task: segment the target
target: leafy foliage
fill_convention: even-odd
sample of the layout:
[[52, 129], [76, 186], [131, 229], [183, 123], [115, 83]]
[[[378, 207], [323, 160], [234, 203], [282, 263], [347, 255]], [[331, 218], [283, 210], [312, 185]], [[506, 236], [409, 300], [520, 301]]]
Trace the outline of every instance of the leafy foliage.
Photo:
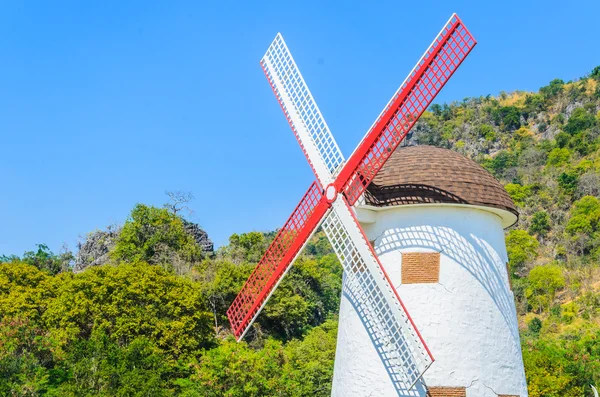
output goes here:
[[541, 236], [542, 237], [546, 235], [550, 231], [551, 227], [551, 221], [549, 216], [547, 212], [542, 210], [534, 213], [531, 220], [531, 224], [529, 228], [529, 233], [535, 235]]
[[192, 236], [186, 232], [182, 219], [174, 213], [165, 208], [150, 207], [139, 203], [131, 213], [130, 217], [125, 223], [120, 233], [115, 246], [112, 252], [112, 256], [115, 261], [122, 261], [131, 262], [142, 261], [152, 264], [159, 264], [168, 265], [179, 269], [184, 268], [189, 268], [192, 263], [198, 261], [202, 258], [202, 251]]
[[[73, 255], [67, 250], [55, 255], [43, 243], [21, 257], [0, 255], [0, 395], [23, 396], [270, 396], [330, 396], [341, 287], [342, 269], [322, 231], [316, 232], [301, 256], [275, 292], [242, 343], [232, 340], [225, 311], [276, 234], [253, 231], [235, 234], [213, 255], [203, 253], [180, 214], [191, 211], [187, 206], [192, 195], [175, 191], [165, 209], [137, 204], [121, 229], [115, 229], [115, 244], [101, 251], [112, 259], [76, 274], [71, 273]], [[506, 233], [507, 252], [521, 330], [524, 363], [531, 397], [587, 395], [589, 384], [600, 384], [600, 73], [599, 66], [589, 76], [570, 83], [555, 79], [537, 93], [503, 93], [498, 97], [467, 98], [460, 102], [431, 106], [414, 128], [413, 142], [448, 147], [474, 159], [500, 179], [517, 205], [520, 221]]]
[[562, 269], [556, 265], [548, 265], [546, 266], [538, 266], [532, 269], [528, 277], [529, 285], [527, 292], [527, 296], [531, 305], [539, 311], [541, 311], [545, 308], [550, 309], [550, 305], [554, 302], [556, 291], [564, 287], [565, 285], [565, 279], [562, 273]]
[[511, 268], [515, 271], [520, 271], [527, 263], [532, 261], [537, 256], [537, 249], [539, 245], [538, 241], [524, 230], [511, 230], [506, 237], [507, 251]]

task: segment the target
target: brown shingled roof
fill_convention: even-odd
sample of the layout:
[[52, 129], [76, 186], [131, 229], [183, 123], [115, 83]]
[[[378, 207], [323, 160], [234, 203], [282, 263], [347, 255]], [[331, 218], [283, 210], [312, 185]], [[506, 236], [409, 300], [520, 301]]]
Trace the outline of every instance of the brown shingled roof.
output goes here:
[[369, 186], [365, 195], [366, 204], [379, 207], [410, 204], [445, 203], [466, 204], [491, 207], [510, 212], [519, 216], [512, 200], [502, 185], [487, 171], [473, 161], [451, 150], [428, 146], [400, 147], [394, 152]]

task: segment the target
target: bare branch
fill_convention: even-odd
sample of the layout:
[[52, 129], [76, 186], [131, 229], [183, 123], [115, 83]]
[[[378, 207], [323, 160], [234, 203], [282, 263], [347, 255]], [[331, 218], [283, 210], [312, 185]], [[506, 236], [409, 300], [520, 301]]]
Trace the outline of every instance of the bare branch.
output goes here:
[[187, 204], [194, 200], [194, 196], [191, 192], [179, 191], [165, 191], [165, 193], [169, 198], [169, 202], [165, 203], [163, 206], [174, 214], [177, 214], [182, 211], [187, 211], [187, 215], [191, 216], [194, 212]]

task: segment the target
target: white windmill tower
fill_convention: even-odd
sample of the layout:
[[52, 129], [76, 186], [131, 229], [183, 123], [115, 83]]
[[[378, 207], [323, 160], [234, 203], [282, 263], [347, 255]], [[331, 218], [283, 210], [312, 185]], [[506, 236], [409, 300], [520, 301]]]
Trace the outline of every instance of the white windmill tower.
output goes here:
[[527, 396], [515, 305], [510, 286], [503, 229], [517, 222], [517, 212], [508, 193], [495, 178], [475, 162], [449, 150], [430, 146], [408, 146], [397, 149], [369, 186], [361, 205], [356, 207], [357, 216], [389, 277], [411, 314], [436, 360], [423, 377], [425, 383], [417, 385], [422, 393], [406, 390], [401, 382], [389, 382], [387, 374], [353, 307], [352, 295], [344, 291], [341, 304], [334, 381], [334, 394], [338, 396], [367, 396], [372, 390], [376, 396], [425, 396], [425, 384], [431, 397], [487, 396]]
[[[467, 396], [526, 395], [520, 352], [513, 351], [518, 342], [514, 304], [505, 297], [496, 306], [468, 300], [483, 297], [484, 290], [494, 302], [496, 292], [509, 292], [502, 227], [516, 217], [509, 208], [496, 208], [480, 203], [413, 202], [401, 206], [390, 204], [405, 195], [388, 196], [399, 188], [395, 178], [385, 179], [390, 173], [409, 174], [428, 165], [427, 153], [409, 166], [391, 155], [476, 43], [459, 18], [454, 14], [394, 95], [349, 159], [345, 160], [302, 77], [282, 37], [278, 34], [261, 61], [261, 65], [286, 116], [317, 178], [279, 232], [228, 311], [234, 335], [241, 340], [314, 231], [321, 225], [345, 270], [333, 387], [334, 396]], [[401, 282], [408, 268], [406, 258], [412, 255], [416, 262], [428, 257], [426, 266], [439, 268], [439, 280], [412, 288]], [[466, 264], [468, 274], [476, 271], [483, 288], [474, 287], [463, 293], [461, 285], [471, 280], [457, 268]], [[458, 241], [465, 233], [480, 244], [475, 252], [468, 251], [465, 243]], [[473, 328], [471, 333], [453, 336], [449, 333], [469, 330], [462, 323], [493, 322]], [[511, 359], [501, 360], [496, 357], [479, 357], [478, 341], [483, 344], [482, 353], [509, 355]], [[441, 352], [435, 364], [432, 350], [425, 343], [425, 339]], [[397, 291], [407, 294], [410, 304], [404, 305]], [[408, 314], [407, 307], [416, 309], [415, 320]], [[502, 329], [497, 313], [509, 324]], [[383, 166], [390, 157], [394, 160], [387, 169]], [[445, 297], [441, 289], [457, 293]], [[424, 332], [426, 339], [417, 331], [417, 323]], [[447, 168], [437, 168], [435, 172], [447, 172]], [[425, 234], [417, 242], [415, 233]], [[461, 163], [453, 175], [459, 176]], [[383, 178], [390, 183], [382, 183], [376, 178]], [[398, 154], [414, 149], [401, 149]], [[439, 257], [439, 264], [430, 258]], [[434, 190], [444, 187], [429, 186]], [[468, 262], [475, 257], [479, 262]]]

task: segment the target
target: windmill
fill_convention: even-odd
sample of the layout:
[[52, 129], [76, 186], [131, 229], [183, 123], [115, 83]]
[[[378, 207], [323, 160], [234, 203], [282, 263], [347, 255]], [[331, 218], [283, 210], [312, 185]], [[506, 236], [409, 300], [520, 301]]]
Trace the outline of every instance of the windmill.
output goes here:
[[227, 312], [234, 334], [238, 340], [242, 339], [317, 227], [321, 225], [344, 269], [344, 288], [353, 296], [355, 308], [391, 379], [405, 385], [408, 391], [418, 383], [426, 370], [432, 365], [434, 358], [384, 269], [356, 217], [354, 205], [360, 202], [368, 186], [438, 93], [477, 43], [457, 15], [453, 14], [378, 117], [349, 159], [345, 160], [292, 57], [282, 37], [279, 33], [260, 62], [262, 68], [293, 131], [317, 178], [311, 185], [273, 241]]

